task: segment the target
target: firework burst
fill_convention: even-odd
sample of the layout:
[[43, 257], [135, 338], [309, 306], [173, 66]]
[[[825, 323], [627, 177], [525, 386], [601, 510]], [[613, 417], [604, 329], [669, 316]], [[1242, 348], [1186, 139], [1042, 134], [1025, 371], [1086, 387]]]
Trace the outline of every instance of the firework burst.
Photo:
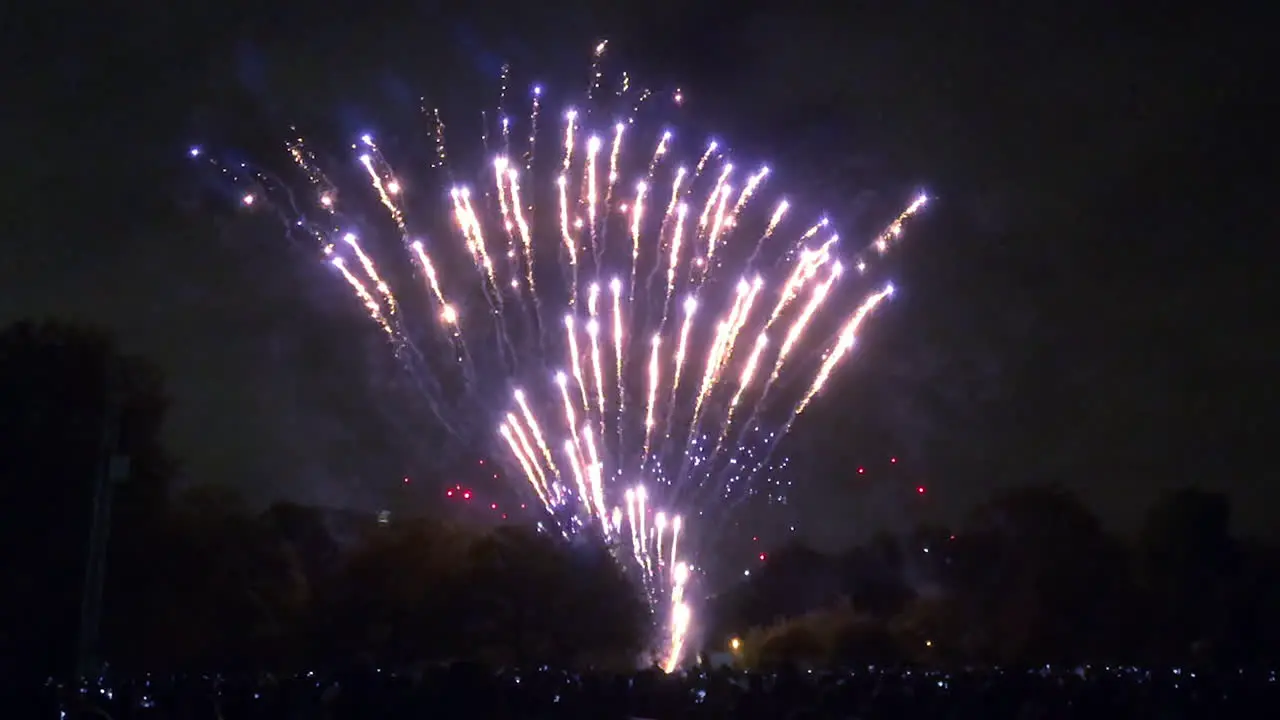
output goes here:
[[[865, 288], [850, 302], [839, 286], [866, 272], [868, 261], [888, 251], [927, 198], [918, 196], [866, 248], [839, 259], [839, 239], [827, 220], [796, 221], [786, 198], [764, 199], [770, 168], [739, 169], [716, 141], [698, 144], [682, 164], [675, 132], [662, 127], [647, 136], [635, 123], [642, 104], [654, 104], [655, 93], [634, 87], [624, 73], [617, 93], [602, 92], [604, 42], [593, 53], [586, 103], [563, 111], [558, 129], [547, 117], [544, 88], [534, 85], [517, 133], [506, 107], [510, 70], [504, 65], [497, 114], [487, 112], [483, 142], [489, 156], [483, 182], [455, 184], [439, 111], [422, 106], [435, 150], [434, 177], [419, 181], [392, 163], [368, 133], [355, 144], [355, 163], [419, 278], [403, 288], [385, 278], [339, 204], [339, 191], [300, 136], [287, 144], [288, 156], [310, 187], [300, 203], [289, 183], [256, 168], [220, 169], [238, 182], [237, 198], [247, 208], [275, 211], [289, 229], [311, 237], [405, 364], [443, 425], [463, 439], [474, 441], [475, 417], [497, 417], [495, 432], [528, 493], [565, 537], [589, 533], [608, 542], [620, 560], [637, 570], [652, 604], [665, 612], [667, 669], [678, 664], [692, 619], [685, 592], [692, 575], [690, 523], [712, 504], [723, 507], [755, 494], [782, 501], [773, 452], [852, 349], [864, 321], [892, 294], [892, 286]], [[414, 333], [405, 317], [428, 306], [434, 333]], [[684, 104], [684, 94], [670, 94], [671, 109]], [[463, 258], [471, 273], [454, 272]]]

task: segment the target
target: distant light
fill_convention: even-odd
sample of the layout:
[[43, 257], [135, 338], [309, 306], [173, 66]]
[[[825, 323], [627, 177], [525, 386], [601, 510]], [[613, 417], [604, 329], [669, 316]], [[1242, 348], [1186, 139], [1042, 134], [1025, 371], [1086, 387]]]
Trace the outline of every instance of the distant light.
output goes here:
[[895, 457], [891, 457], [890, 461], [891, 463], [895, 463], [897, 462], [897, 458]]
[[750, 576], [750, 570], [748, 569], [749, 570], [744, 570], [743, 575], [746, 576]]
[[466, 501], [471, 499], [471, 493], [468, 491], [463, 493], [463, 497]]
[[486, 462], [482, 459], [480, 459], [479, 462], [480, 465], [484, 465], [484, 462]]
[[920, 494], [924, 494], [926, 489], [922, 486], [918, 486], [920, 487], [917, 487], [917, 493]]
[[451, 489], [446, 491], [446, 496], [448, 497], [452, 497], [454, 491]]
[[760, 553], [759, 558], [760, 561], [765, 561], [767, 558], [767, 554], [765, 553]]
[[730, 640], [729, 644], [732, 651], [738, 651], [741, 647], [741, 639], [735, 637]]
[[491, 509], [494, 510], [498, 509], [497, 508], [496, 502], [491, 504]]
[[253, 205], [255, 198], [253, 194], [247, 194], [242, 197], [242, 203], [247, 206]]
[[859, 474], [864, 474], [865, 472], [865, 468], [860, 466], [857, 470], [858, 475]]
[[403, 482], [406, 484], [410, 483], [410, 479], [408, 477], [404, 477], [406, 478], [403, 478]]
[[932, 647], [932, 643], [931, 640], [927, 640], [925, 644], [927, 648], [928, 647]]
[[190, 157], [198, 157], [201, 153], [201, 149], [194, 146], [189, 149], [189, 153]]

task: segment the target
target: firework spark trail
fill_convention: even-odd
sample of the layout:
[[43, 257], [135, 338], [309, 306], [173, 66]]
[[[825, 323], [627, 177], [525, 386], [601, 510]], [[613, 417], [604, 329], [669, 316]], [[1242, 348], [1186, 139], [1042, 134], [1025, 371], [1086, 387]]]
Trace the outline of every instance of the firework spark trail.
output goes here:
[[[689, 207], [684, 203], [680, 203], [675, 211], [677, 217], [670, 244], [666, 294], [664, 299], [662, 320], [660, 324], [660, 330], [665, 327], [665, 323], [668, 316], [668, 311], [675, 289], [677, 270], [679, 266], [683, 232]], [[683, 173], [682, 167], [677, 177], [677, 184]], [[673, 189], [673, 199], [676, 194]]]
[[568, 172], [572, 163], [577, 114], [577, 111], [571, 108], [566, 113], [565, 141], [564, 145], [563, 170]]
[[643, 217], [644, 202], [648, 187], [647, 182], [642, 181], [637, 184], [635, 201], [632, 207], [632, 222], [631, 227], [632, 245], [631, 268], [629, 291], [629, 307], [634, 307], [636, 284], [636, 278], [640, 254], [641, 236], [641, 225]]
[[597, 160], [601, 144], [599, 136], [593, 136], [588, 140], [587, 151], [587, 167], [585, 175], [583, 194], [588, 210], [588, 222], [589, 234], [594, 262], [598, 269], [601, 264], [601, 248], [597, 238], [599, 225], [597, 202]]
[[534, 86], [532, 89], [532, 96], [531, 111], [529, 117], [529, 126], [528, 147], [525, 157], [525, 165], [526, 171], [532, 171], [535, 158], [538, 123], [542, 90], [541, 86]]
[[815, 376], [808, 389], [797, 404], [788, 419], [777, 433], [774, 441], [769, 445], [768, 449], [753, 471], [752, 476], [765, 466], [772, 454], [795, 422], [824, 387], [834, 369], [853, 347], [856, 341], [857, 333], [864, 321], [879, 304], [893, 294], [893, 286], [889, 285], [880, 291], [871, 295], [864, 300], [846, 322], [838, 337], [836, 344], [824, 355], [824, 361]]
[[570, 213], [567, 189], [567, 179], [563, 174], [558, 177], [556, 182], [559, 192], [560, 223], [561, 239], [564, 247], [567, 251], [569, 261], [571, 278], [570, 283], [569, 306], [571, 310], [576, 304], [578, 280], [578, 263], [576, 247], [576, 241], [570, 229]]
[[497, 110], [500, 121], [504, 155], [510, 153], [510, 131], [509, 120], [506, 115], [505, 104], [509, 84], [510, 72], [510, 66], [508, 62], [501, 65], [499, 86], [500, 84], [499, 100]]
[[790, 206], [788, 201], [782, 199], [777, 206], [767, 225], [765, 230], [757, 242], [755, 247], [751, 255], [747, 261], [747, 266], [754, 267], [765, 242], [772, 237], [777, 227], [788, 210]]
[[539, 499], [549, 510], [550, 504], [548, 496], [548, 481], [540, 465], [534, 459], [534, 450], [514, 413], [508, 413], [506, 420], [500, 427], [500, 433], [508, 443], [512, 451]]
[[565, 315], [565, 323], [569, 346], [570, 359], [572, 366], [573, 377], [581, 393], [583, 409], [590, 408], [587, 394], [587, 386], [584, 380], [582, 369], [581, 356], [576, 336], [574, 319], [572, 315]]
[[613, 197], [615, 186], [619, 178], [618, 167], [618, 163], [621, 151], [623, 137], [626, 125], [620, 122], [615, 125], [615, 130], [610, 157], [609, 165], [608, 184], [606, 194], [606, 206], [612, 206]]
[[647, 464], [650, 452], [652, 434], [655, 423], [654, 418], [654, 413], [658, 387], [660, 380], [660, 357], [661, 339], [660, 335], [654, 335], [651, 347], [651, 354], [649, 366], [649, 386], [645, 420], [645, 435], [641, 465], [642, 469]]
[[624, 343], [625, 339], [623, 325], [621, 303], [621, 280], [615, 276], [610, 283], [610, 288], [613, 300], [612, 307], [613, 344], [615, 357], [616, 399], [617, 410], [616, 417], [617, 451], [622, 454], [623, 450], [624, 419], [623, 415], [626, 407], [626, 399], [624, 383]]

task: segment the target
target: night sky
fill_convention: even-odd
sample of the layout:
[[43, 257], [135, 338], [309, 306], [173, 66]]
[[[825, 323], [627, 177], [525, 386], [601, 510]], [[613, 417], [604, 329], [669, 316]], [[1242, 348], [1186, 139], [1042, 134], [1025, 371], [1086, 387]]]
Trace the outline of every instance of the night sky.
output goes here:
[[1265, 310], [1277, 254], [1271, 98], [1263, 98], [1264, 55], [1244, 14], [1179, 6], [1150, 17], [1059, 3], [896, 3], [890, 12], [832, 3], [683, 3], [467, 3], [467, 11], [444, 13], [425, 3], [205, 3], [11, 10], [2, 31], [5, 87], [0, 322], [46, 314], [88, 320], [114, 329], [126, 350], [149, 356], [165, 368], [175, 402], [169, 431], [187, 483], [230, 483], [260, 501], [282, 496], [323, 504], [375, 508], [397, 501], [401, 477], [424, 466], [438, 442], [427, 417], [399, 405], [396, 365], [342, 286], [272, 228], [209, 210], [184, 151], [190, 143], [219, 141], [247, 153], [277, 153], [292, 121], [350, 138], [367, 128], [414, 127], [420, 93], [477, 118], [449, 142], [474, 143], [479, 110], [493, 107], [501, 62], [546, 83], [585, 86], [591, 45], [602, 35], [638, 81], [685, 88], [695, 130], [715, 130], [742, 157], [769, 161], [789, 194], [830, 210], [846, 237], [871, 235], [884, 218], [873, 210], [903, 204], [922, 186], [937, 200], [880, 272], [900, 290], [860, 339], [858, 352], [784, 448], [797, 458], [792, 507], [805, 536], [823, 545], [840, 544], [876, 527], [956, 517], [995, 488], [1027, 482], [1059, 482], [1080, 492], [1110, 526], [1128, 531], [1160, 490], [1190, 483], [1231, 493], [1239, 529], [1264, 533], [1280, 498], [1270, 439], [1276, 430], [1278, 327]]

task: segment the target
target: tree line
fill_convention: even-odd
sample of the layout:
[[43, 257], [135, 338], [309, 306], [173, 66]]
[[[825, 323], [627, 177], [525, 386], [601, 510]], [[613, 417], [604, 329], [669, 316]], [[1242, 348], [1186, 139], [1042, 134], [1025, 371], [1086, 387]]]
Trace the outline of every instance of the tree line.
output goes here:
[[[517, 524], [481, 530], [427, 519], [390, 522], [282, 503], [257, 512], [227, 488], [208, 486], [171, 492], [177, 466], [159, 439], [168, 402], [159, 370], [144, 360], [121, 355], [105, 333], [64, 323], [19, 323], [0, 332], [0, 653], [0, 679], [24, 683], [71, 673], [87, 654], [126, 670], [313, 669], [355, 662], [392, 666], [465, 659], [496, 663], [633, 666], [652, 634], [653, 621], [641, 594], [604, 549], [591, 543], [571, 544]], [[1231, 534], [1225, 497], [1192, 489], [1171, 493], [1152, 506], [1137, 538], [1111, 535], [1076, 497], [1061, 488], [1036, 486], [998, 492], [956, 528], [921, 527], [909, 533], [881, 536], [836, 557], [798, 546], [776, 550], [749, 579], [700, 604], [698, 636], [709, 650], [735, 644], [736, 661], [751, 666], [796, 662], [822, 666], [871, 663], [1036, 664], [1049, 662], [1260, 663], [1280, 661], [1280, 549]], [[103, 549], [100, 602], [94, 591], [94, 548]]]
[[[377, 518], [282, 503], [257, 512], [227, 487], [203, 486], [171, 493], [176, 466], [158, 439], [167, 403], [159, 370], [143, 360], [119, 355], [108, 335], [90, 328], [49, 322], [17, 324], [0, 332], [0, 575], [0, 678], [28, 683], [73, 673], [86, 652], [122, 671], [176, 671], [321, 669], [354, 662], [398, 667], [421, 662], [477, 660], [493, 663], [635, 665], [653, 623], [639, 591], [604, 549], [588, 543], [568, 544], [524, 525], [479, 529], [426, 518], [380, 523]], [[99, 602], [90, 565], [95, 544], [105, 547]], [[109, 531], [94, 537], [94, 506], [109, 502]], [[97, 625], [91, 643], [84, 645], [86, 627]], [[101, 622], [88, 620], [95, 605]]]
[[1192, 488], [1168, 492], [1151, 506], [1135, 538], [1122, 538], [1108, 532], [1076, 496], [1057, 486], [1029, 486], [998, 492], [955, 528], [923, 527], [898, 535], [882, 534], [842, 555], [828, 556], [798, 545], [779, 550], [742, 585], [717, 599], [707, 614], [718, 621], [710, 642], [717, 647], [736, 645], [737, 662], [753, 667], [789, 662], [813, 665], [916, 663], [927, 665], [1037, 665], [1047, 663], [1245, 666], [1280, 662], [1280, 547], [1230, 534], [1230, 504], [1224, 496]]

